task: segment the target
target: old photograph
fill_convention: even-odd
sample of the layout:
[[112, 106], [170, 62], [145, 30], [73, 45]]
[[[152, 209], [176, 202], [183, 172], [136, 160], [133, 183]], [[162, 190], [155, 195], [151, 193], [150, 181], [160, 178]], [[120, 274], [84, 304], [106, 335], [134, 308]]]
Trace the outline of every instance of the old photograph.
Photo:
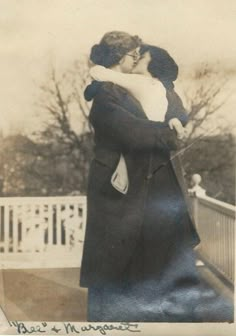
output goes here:
[[[104, 334], [142, 332], [138, 325], [152, 323], [152, 333], [165, 324], [167, 333], [175, 323], [177, 327], [221, 323], [220, 328], [234, 327], [235, 235], [235, 176], [236, 124], [235, 108], [236, 68], [236, 49], [233, 37], [236, 26], [236, 6], [233, 0], [187, 0], [122, 0], [118, 1], [102, 0], [20, 0], [0, 0], [1, 51], [0, 64], [0, 84], [2, 96], [0, 106], [0, 332], [25, 333], [47, 332], [48, 323], [56, 323], [50, 331], [57, 334], [96, 332]], [[37, 327], [30, 326], [30, 322], [39, 323]]]

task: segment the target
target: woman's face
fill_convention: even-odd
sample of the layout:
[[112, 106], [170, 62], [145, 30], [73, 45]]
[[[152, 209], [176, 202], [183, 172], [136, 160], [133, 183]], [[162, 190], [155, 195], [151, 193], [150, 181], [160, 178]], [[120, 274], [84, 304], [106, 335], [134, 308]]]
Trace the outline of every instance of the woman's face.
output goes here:
[[139, 58], [139, 48], [137, 48], [135, 49], [130, 51], [124, 56], [120, 62], [120, 67], [122, 72], [126, 73], [130, 73], [134, 67], [136, 65]]
[[150, 75], [148, 70], [148, 66], [151, 60], [151, 56], [149, 51], [148, 51], [141, 55], [141, 56], [138, 61], [138, 62], [133, 69], [132, 72], [133, 73], [146, 75]]

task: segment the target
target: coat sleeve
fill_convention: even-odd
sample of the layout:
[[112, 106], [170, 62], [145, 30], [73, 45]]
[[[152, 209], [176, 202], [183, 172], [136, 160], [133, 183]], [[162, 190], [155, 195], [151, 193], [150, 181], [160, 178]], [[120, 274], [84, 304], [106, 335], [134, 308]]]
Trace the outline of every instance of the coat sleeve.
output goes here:
[[184, 107], [181, 99], [177, 93], [173, 90], [167, 90], [166, 94], [168, 102], [168, 107], [165, 119], [165, 121], [167, 124], [169, 120], [173, 118], [175, 118], [179, 119], [183, 126], [186, 126], [187, 123], [189, 118]]
[[165, 123], [152, 121], [139, 118], [130, 113], [127, 108], [122, 107], [119, 99], [114, 95], [112, 95], [110, 91], [105, 94], [103, 89], [94, 99], [94, 105], [97, 108], [92, 108], [90, 116], [90, 120], [95, 130], [98, 130], [108, 137], [113, 142], [118, 144], [123, 148], [121, 149], [126, 151], [149, 150], [158, 148], [164, 151], [177, 150], [177, 139], [175, 131], [170, 130], [169, 126], [165, 125]]

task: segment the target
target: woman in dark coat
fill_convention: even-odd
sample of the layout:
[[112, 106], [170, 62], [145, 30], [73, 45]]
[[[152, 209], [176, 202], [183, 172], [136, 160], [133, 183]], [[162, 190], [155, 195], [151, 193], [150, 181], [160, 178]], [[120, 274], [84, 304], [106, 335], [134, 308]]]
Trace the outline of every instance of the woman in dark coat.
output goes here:
[[[89, 117], [95, 132], [94, 158], [91, 164], [88, 185], [88, 210], [85, 241], [82, 263], [80, 285], [88, 288], [88, 321], [193, 321], [192, 311], [196, 307], [199, 296], [199, 280], [195, 265], [193, 249], [200, 241], [193, 224], [184, 196], [182, 171], [178, 162], [173, 163], [170, 159], [171, 151], [177, 150], [178, 145], [175, 131], [170, 129], [167, 122], [157, 122], [148, 120], [139, 102], [126, 90], [109, 82], [99, 83], [94, 81], [85, 91], [86, 100], [94, 100]], [[121, 32], [106, 33], [99, 45], [93, 46], [90, 58], [93, 62], [119, 71], [130, 72], [133, 66], [132, 61], [140, 41], [136, 38]], [[117, 165], [121, 154], [123, 154], [128, 171], [129, 183], [128, 193], [123, 194], [114, 189], [111, 183], [111, 177]], [[173, 93], [169, 90], [169, 115], [174, 107]]]

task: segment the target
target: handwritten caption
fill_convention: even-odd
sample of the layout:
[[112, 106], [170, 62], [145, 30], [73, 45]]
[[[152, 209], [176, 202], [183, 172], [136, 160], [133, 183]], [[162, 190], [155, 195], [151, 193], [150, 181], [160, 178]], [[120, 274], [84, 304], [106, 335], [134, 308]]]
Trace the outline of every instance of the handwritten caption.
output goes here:
[[39, 334], [49, 332], [49, 331], [54, 334], [79, 334], [83, 335], [83, 333], [87, 333], [93, 331], [94, 331], [102, 335], [107, 335], [111, 331], [120, 331], [122, 332], [127, 331], [132, 333], [141, 331], [138, 324], [125, 322], [121, 322], [117, 324], [98, 324], [76, 325], [72, 323], [63, 322], [59, 324], [53, 324], [45, 322], [41, 322], [36, 325], [31, 325], [28, 323], [14, 321], [9, 322], [10, 326], [16, 328], [17, 334]]

